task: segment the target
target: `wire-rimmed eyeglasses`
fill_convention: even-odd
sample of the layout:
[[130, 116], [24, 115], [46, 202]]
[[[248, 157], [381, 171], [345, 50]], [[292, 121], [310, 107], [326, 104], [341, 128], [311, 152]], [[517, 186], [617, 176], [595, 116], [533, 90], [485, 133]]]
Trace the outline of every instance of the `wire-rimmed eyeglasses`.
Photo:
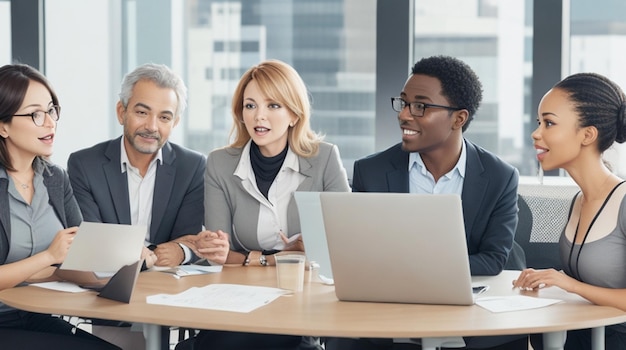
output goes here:
[[12, 116], [25, 117], [31, 117], [34, 124], [40, 127], [44, 125], [45, 121], [45, 115], [47, 114], [51, 117], [54, 122], [58, 121], [60, 117], [60, 111], [61, 107], [57, 105], [51, 105], [47, 111], [39, 110], [35, 111], [31, 113], [19, 114], [15, 114]]
[[420, 117], [424, 116], [426, 108], [441, 108], [453, 111], [457, 111], [465, 108], [454, 107], [420, 102], [414, 102], [408, 103], [400, 97], [392, 97], [391, 99], [392, 109], [399, 113], [408, 106], [411, 116], [416, 117]]

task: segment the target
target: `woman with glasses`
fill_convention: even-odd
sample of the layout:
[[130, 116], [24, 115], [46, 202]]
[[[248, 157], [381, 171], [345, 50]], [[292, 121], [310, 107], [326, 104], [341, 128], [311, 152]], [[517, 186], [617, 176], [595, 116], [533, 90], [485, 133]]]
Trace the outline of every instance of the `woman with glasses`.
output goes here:
[[[563, 271], [525, 269], [513, 283], [515, 287], [534, 290], [551, 286], [557, 286], [569, 292], [575, 293], [596, 304], [626, 310], [626, 185], [621, 177], [614, 173], [603, 159], [603, 153], [616, 143], [626, 143], [626, 96], [618, 85], [602, 75], [591, 73], [579, 73], [568, 77], [558, 83], [543, 96], [538, 109], [538, 126], [532, 134], [538, 160], [544, 170], [565, 169], [581, 189], [572, 201], [569, 219], [559, 242]], [[626, 349], [626, 323], [605, 327], [605, 349]], [[591, 329], [568, 331], [565, 349], [591, 349]], [[533, 343], [534, 349], [541, 349], [540, 344]]]
[[[218, 239], [230, 238], [230, 248], [225, 263], [238, 265], [244, 268], [251, 266], [267, 266], [275, 264], [274, 255], [282, 250], [304, 251], [300, 230], [300, 226], [293, 191], [350, 191], [347, 176], [336, 146], [323, 142], [321, 136], [312, 131], [310, 124], [311, 110], [306, 86], [299, 75], [292, 67], [281, 61], [269, 60], [252, 67], [243, 75], [236, 89], [232, 102], [234, 142], [229, 146], [212, 151], [208, 156], [205, 177], [205, 226]], [[321, 349], [317, 338], [281, 335], [271, 335], [213, 331], [201, 331], [196, 338], [194, 349]], [[211, 252], [211, 240], [200, 239], [195, 243], [200, 254]], [[180, 343], [177, 349], [184, 348]]]
[[[60, 109], [58, 99], [46, 78], [38, 71], [27, 65], [16, 64], [0, 67], [0, 290], [17, 286], [23, 282], [43, 280], [51, 277], [55, 265], [63, 262], [82, 217], [72, 192], [67, 174], [60, 168], [50, 163], [47, 159], [52, 153]], [[114, 346], [86, 332], [55, 316], [21, 311], [0, 303], [0, 337], [3, 348], [28, 349], [36, 348], [57, 349], [119, 349]]]

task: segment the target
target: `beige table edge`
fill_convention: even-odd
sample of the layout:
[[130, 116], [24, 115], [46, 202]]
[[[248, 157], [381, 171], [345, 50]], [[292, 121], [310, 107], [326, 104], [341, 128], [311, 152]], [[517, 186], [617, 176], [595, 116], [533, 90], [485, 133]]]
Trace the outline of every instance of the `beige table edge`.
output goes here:
[[[302, 293], [283, 297], [250, 313], [239, 313], [146, 304], [146, 296], [161, 293], [177, 293], [194, 286], [202, 286], [213, 283], [234, 283], [267, 286], [275, 286], [275, 268], [253, 267], [225, 267], [222, 273], [176, 279], [168, 274], [160, 272], [141, 272], [131, 303], [126, 304], [98, 297], [96, 292], [70, 293], [48, 290], [32, 286], [18, 287], [0, 291], [0, 300], [15, 308], [36, 312], [94, 318], [113, 319], [150, 324], [205, 329], [316, 336], [417, 338], [430, 337], [471, 336], [555, 332], [572, 329], [589, 328], [626, 322], [626, 313], [614, 308], [593, 305], [575, 296], [566, 295], [566, 302], [538, 309], [501, 313], [492, 313], [478, 306], [417, 305], [382, 303], [338, 302], [335, 296], [333, 287], [316, 282], [307, 282]], [[520, 292], [510, 289], [511, 281], [519, 272], [505, 271], [496, 277], [479, 277], [474, 280], [484, 280], [491, 288], [484, 296], [512, 295]]]

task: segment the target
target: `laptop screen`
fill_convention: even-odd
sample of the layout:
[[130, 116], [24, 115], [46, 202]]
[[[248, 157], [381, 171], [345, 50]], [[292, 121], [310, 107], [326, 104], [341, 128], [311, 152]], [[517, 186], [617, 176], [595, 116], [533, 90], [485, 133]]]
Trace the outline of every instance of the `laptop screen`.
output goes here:
[[468, 305], [473, 303], [469, 262], [460, 195], [452, 194], [363, 193], [322, 192], [320, 197], [327, 241], [337, 298], [341, 300], [358, 301]]

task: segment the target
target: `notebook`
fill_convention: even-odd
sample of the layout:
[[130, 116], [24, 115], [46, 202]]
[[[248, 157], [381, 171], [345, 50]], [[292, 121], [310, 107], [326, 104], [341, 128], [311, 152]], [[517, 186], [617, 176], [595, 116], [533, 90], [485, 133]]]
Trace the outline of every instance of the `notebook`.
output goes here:
[[320, 192], [302, 192], [296, 191], [294, 194], [299, 216], [303, 242], [307, 259], [310, 263], [314, 263], [318, 270], [318, 274], [321, 280], [327, 284], [333, 284], [331, 264], [328, 249], [320, 200]]
[[352, 301], [469, 305], [474, 303], [462, 209], [460, 196], [453, 194], [357, 193], [322, 192], [320, 196], [321, 205], [336, 295], [339, 300]]

